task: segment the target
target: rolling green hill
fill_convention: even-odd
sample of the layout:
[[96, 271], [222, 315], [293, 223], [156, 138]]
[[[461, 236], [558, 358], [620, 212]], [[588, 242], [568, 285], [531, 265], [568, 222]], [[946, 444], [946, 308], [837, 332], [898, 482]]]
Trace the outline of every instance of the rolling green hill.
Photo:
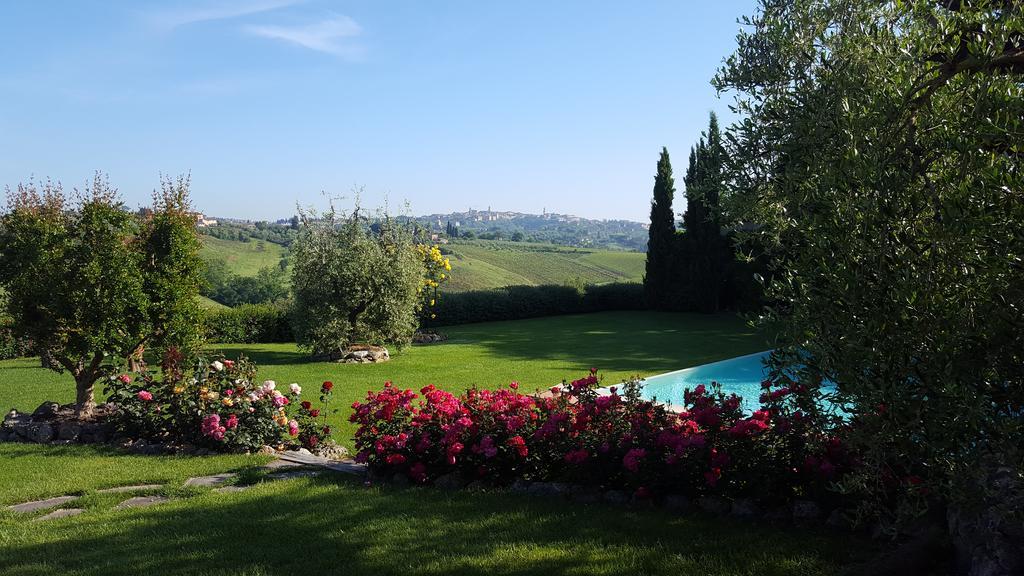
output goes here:
[[227, 262], [227, 269], [240, 276], [255, 276], [258, 271], [265, 266], [276, 266], [285, 253], [285, 249], [277, 244], [254, 240], [247, 242], [240, 242], [236, 240], [223, 240], [210, 236], [202, 235], [203, 245], [200, 255], [207, 259], [221, 259]]
[[285, 250], [282, 246], [269, 242], [254, 240], [247, 242], [221, 239], [206, 235], [201, 235], [203, 246], [200, 254], [204, 259], [213, 260], [225, 260], [230, 271], [240, 276], [255, 276], [262, 267], [277, 267], [281, 258], [285, 254]]
[[[629, 281], [641, 281], [644, 270], [645, 254], [636, 252], [600, 250], [531, 243], [496, 241], [469, 241], [461, 240], [445, 246], [444, 250], [452, 262], [451, 280], [445, 287], [446, 291], [480, 290], [512, 285], [564, 284], [578, 281], [589, 284]], [[286, 250], [279, 245], [266, 241], [261, 248], [256, 240], [248, 242], [221, 239], [203, 235], [202, 256], [206, 259], [226, 261], [229, 271], [240, 276], [255, 276], [259, 269], [266, 266], [276, 267]]]
[[517, 284], [522, 285], [563, 284], [572, 281], [595, 284], [628, 281], [641, 281], [644, 269], [645, 257], [644, 253], [585, 249], [542, 244], [490, 241], [459, 241], [445, 246], [452, 264], [452, 277], [445, 289], [449, 291], [477, 290]]

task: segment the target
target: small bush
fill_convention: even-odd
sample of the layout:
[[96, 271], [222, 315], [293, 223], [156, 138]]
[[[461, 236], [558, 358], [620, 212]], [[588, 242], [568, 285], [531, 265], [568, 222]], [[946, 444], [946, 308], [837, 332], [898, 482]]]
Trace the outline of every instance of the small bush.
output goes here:
[[645, 308], [643, 286], [638, 283], [615, 283], [585, 286], [582, 291], [576, 287], [557, 285], [525, 286], [510, 286], [487, 290], [447, 293], [438, 303], [435, 309], [436, 318], [425, 322], [427, 326], [453, 325], [480, 322], [507, 320], [613, 310], [636, 310]]
[[220, 451], [254, 451], [265, 445], [278, 445], [292, 436], [308, 448], [330, 438], [330, 429], [325, 423], [333, 384], [326, 382], [321, 386], [320, 401], [324, 408], [314, 408], [310, 402], [301, 400], [301, 386], [292, 383], [285, 392], [278, 391], [274, 381], [256, 382], [257, 366], [244, 358], [234, 361], [222, 358], [213, 362], [197, 359], [187, 375], [180, 359], [172, 349], [165, 358], [160, 373], [144, 369], [134, 374], [110, 374], [105, 387], [109, 402], [117, 405], [112, 422], [120, 432], [132, 437], [191, 443]]
[[294, 337], [291, 326], [288, 306], [282, 303], [277, 304], [246, 304], [229, 309], [207, 311], [205, 319], [206, 338], [212, 342], [255, 343], [294, 342]]

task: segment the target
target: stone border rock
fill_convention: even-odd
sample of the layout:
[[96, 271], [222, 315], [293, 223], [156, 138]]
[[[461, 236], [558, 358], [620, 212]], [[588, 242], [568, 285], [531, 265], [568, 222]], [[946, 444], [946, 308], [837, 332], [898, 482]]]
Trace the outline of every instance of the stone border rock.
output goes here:
[[353, 344], [338, 352], [317, 355], [312, 358], [316, 361], [346, 363], [374, 363], [385, 362], [391, 359], [388, 349], [380, 346], [364, 344]]
[[[44, 402], [31, 414], [11, 410], [0, 424], [0, 442], [34, 443], [55, 445], [82, 444], [113, 444], [133, 454], [146, 455], [176, 454], [200, 456], [218, 454], [217, 451], [190, 444], [170, 441], [156, 441], [145, 438], [134, 439], [116, 435], [107, 420], [117, 407], [112, 404], [104, 404], [97, 407], [94, 417], [86, 421], [78, 420], [73, 404], [61, 405], [55, 402]], [[332, 440], [319, 443], [316, 449], [318, 454], [336, 460], [344, 460], [347, 456], [347, 450]], [[276, 456], [280, 451], [270, 446], [265, 446], [259, 452]], [[300, 447], [299, 451], [310, 452]]]
[[417, 345], [428, 345], [442, 343], [448, 341], [448, 336], [444, 334], [431, 330], [426, 331], [416, 332], [412, 338], [412, 344]]
[[79, 443], [105, 443], [111, 439], [111, 432], [105, 421], [114, 408], [106, 404], [97, 407], [92, 419], [84, 422], [76, 417], [73, 405], [60, 405], [54, 402], [44, 402], [31, 414], [23, 413], [11, 409], [0, 424], [0, 442], [16, 442], [64, 444]]

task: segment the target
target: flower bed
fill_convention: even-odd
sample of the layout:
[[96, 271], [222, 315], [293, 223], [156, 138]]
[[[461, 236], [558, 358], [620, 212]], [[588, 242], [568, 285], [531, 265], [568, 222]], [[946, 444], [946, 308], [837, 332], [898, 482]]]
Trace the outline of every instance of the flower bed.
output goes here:
[[164, 362], [160, 374], [144, 369], [134, 374], [115, 374], [110, 376], [106, 388], [109, 402], [117, 407], [110, 418], [118, 433], [133, 438], [144, 438], [172, 442], [187, 442], [218, 451], [254, 451], [268, 445], [277, 446], [287, 442], [296, 442], [312, 450], [330, 439], [331, 431], [326, 422], [333, 384], [325, 381], [319, 391], [320, 408], [314, 408], [311, 402], [302, 400], [302, 388], [296, 382], [280, 391], [274, 381], [256, 381], [256, 366], [245, 358], [234, 361], [222, 358], [211, 362], [201, 359], [196, 360], [189, 375], [183, 374], [182, 359], [170, 353]]
[[366, 401], [354, 403], [350, 420], [359, 425], [356, 435], [357, 460], [368, 463], [377, 473], [406, 475], [413, 482], [426, 483], [455, 472], [467, 479], [502, 485], [518, 480], [560, 482], [631, 491], [639, 499], [675, 494], [748, 498], [768, 503], [800, 498], [823, 499], [836, 498], [826, 487], [850, 468], [852, 460], [839, 439], [826, 433], [799, 409], [789, 390], [765, 384], [761, 409], [745, 417], [738, 396], [723, 394], [717, 386], [700, 386], [686, 394], [685, 411], [674, 414], [663, 405], [640, 399], [638, 381], [625, 382], [610, 395], [600, 396], [594, 389], [599, 380], [595, 370], [585, 377], [553, 391], [550, 398], [521, 394], [516, 383], [499, 390], [472, 389], [459, 396], [429, 386], [416, 393], [386, 383], [383, 390], [368, 393]]

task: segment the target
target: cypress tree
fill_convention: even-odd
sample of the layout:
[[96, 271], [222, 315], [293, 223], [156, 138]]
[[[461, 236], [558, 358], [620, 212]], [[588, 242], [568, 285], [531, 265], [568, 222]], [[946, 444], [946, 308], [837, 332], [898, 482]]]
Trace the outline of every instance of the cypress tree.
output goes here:
[[671, 291], [672, 275], [672, 259], [674, 248], [676, 231], [672, 204], [675, 191], [671, 164], [667, 148], [663, 147], [657, 165], [651, 210], [648, 246], [644, 282], [645, 292], [649, 304], [657, 309], [665, 306]]
[[680, 266], [676, 272], [676, 280], [686, 286], [696, 309], [705, 312], [716, 312], [722, 308], [722, 295], [725, 290], [732, 255], [726, 239], [722, 236], [720, 200], [724, 182], [725, 153], [716, 116], [712, 111], [708, 130], [691, 152], [690, 161], [684, 181], [687, 206], [683, 219], [685, 232], [678, 252], [685, 254], [685, 266]]

